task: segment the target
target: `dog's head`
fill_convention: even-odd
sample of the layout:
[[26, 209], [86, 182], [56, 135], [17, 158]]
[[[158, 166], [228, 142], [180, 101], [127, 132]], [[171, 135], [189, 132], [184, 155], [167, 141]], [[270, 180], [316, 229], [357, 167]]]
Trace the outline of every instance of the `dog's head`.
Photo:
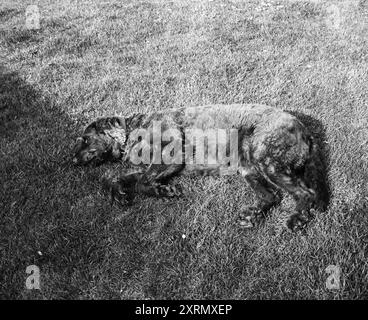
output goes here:
[[126, 138], [126, 130], [125, 121], [123, 118], [115, 117], [107, 117], [105, 118], [101, 118], [88, 125], [82, 136], [77, 138], [73, 151], [73, 163], [77, 165], [89, 165], [87, 164], [97, 165], [107, 161], [117, 161], [122, 157]]

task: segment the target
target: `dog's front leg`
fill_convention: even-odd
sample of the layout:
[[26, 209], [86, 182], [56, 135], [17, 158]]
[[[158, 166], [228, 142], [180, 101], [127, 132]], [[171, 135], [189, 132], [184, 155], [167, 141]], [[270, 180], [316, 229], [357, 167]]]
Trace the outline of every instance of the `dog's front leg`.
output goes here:
[[107, 172], [102, 179], [103, 189], [110, 194], [112, 202], [116, 201], [121, 204], [131, 205], [136, 195], [139, 194], [158, 197], [169, 198], [180, 196], [181, 192], [174, 186], [161, 183], [155, 179], [149, 174], [140, 169], [136, 170], [125, 170], [118, 173], [114, 172]]

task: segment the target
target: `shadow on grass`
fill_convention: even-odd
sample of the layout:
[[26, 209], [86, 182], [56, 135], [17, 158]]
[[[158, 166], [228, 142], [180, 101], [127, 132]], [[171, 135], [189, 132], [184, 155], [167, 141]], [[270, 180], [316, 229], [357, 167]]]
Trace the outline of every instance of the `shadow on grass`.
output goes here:
[[[28, 84], [15, 73], [0, 65], [0, 176], [0, 211], [1, 223], [0, 246], [1, 254], [0, 267], [2, 278], [0, 285], [0, 296], [6, 299], [27, 298], [77, 298], [87, 291], [93, 273], [101, 269], [105, 255], [108, 238], [107, 222], [109, 221], [107, 206], [98, 192], [99, 169], [79, 169], [71, 165], [70, 156], [70, 147], [79, 129], [78, 121], [72, 120], [56, 103]], [[41, 276], [41, 290], [25, 290], [26, 267], [34, 264], [40, 268]]]

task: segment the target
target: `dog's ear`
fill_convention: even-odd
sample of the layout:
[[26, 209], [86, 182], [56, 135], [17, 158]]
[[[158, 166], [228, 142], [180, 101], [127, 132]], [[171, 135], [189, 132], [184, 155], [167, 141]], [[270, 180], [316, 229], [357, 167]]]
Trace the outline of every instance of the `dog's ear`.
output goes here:
[[110, 148], [111, 154], [114, 158], [118, 158], [121, 157], [122, 151], [124, 148], [126, 141], [127, 132], [126, 131], [125, 119], [116, 117], [113, 117], [108, 119], [109, 124], [107, 128], [103, 130], [105, 136], [109, 138], [110, 142]]
[[125, 119], [120, 117], [106, 117], [95, 120], [92, 124], [88, 125], [84, 132], [84, 136], [92, 136], [106, 142], [106, 148], [105, 152], [110, 152], [114, 158], [119, 158], [126, 142], [126, 128]]
[[126, 123], [125, 118], [119, 117], [112, 117], [111, 119], [111, 123], [113, 127], [126, 130]]
[[122, 130], [120, 129], [126, 130], [126, 126], [124, 118], [113, 116], [115, 117], [108, 117], [100, 118], [96, 120], [87, 126], [84, 132], [84, 134], [102, 134], [114, 129], [117, 129]]
[[125, 129], [121, 128], [111, 128], [113, 129], [105, 130], [105, 134], [110, 137], [113, 138], [114, 141], [118, 143], [122, 146], [124, 146], [126, 141], [126, 133]]
[[118, 143], [122, 146], [124, 146], [126, 139], [126, 130], [125, 119], [116, 117], [114, 117], [110, 119], [110, 124], [109, 128], [105, 129], [104, 132], [107, 136], [111, 137], [114, 141]]

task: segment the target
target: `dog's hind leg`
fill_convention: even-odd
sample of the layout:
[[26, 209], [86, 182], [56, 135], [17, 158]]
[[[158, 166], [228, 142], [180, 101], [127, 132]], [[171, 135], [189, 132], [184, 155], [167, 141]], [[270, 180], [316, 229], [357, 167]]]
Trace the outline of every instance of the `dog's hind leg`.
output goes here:
[[270, 179], [281, 188], [291, 194], [294, 199], [296, 206], [295, 211], [290, 214], [288, 218], [287, 223], [288, 228], [294, 231], [300, 229], [304, 228], [305, 226], [311, 218], [311, 214], [310, 209], [314, 207], [315, 204], [318, 197], [317, 191], [309, 185], [308, 181], [305, 179], [303, 170], [302, 172], [286, 173], [285, 172], [274, 174], [276, 175], [270, 175]]
[[257, 200], [255, 204], [250, 206], [245, 207], [240, 214], [239, 220], [241, 226], [246, 228], [250, 228], [258, 224], [263, 221], [266, 216], [267, 212], [273, 207], [279, 204], [281, 200], [281, 196], [280, 192], [273, 184], [268, 181], [262, 173], [260, 173], [258, 169], [254, 167], [247, 168], [242, 166], [239, 170], [243, 177], [245, 177], [246, 181], [256, 194]]

